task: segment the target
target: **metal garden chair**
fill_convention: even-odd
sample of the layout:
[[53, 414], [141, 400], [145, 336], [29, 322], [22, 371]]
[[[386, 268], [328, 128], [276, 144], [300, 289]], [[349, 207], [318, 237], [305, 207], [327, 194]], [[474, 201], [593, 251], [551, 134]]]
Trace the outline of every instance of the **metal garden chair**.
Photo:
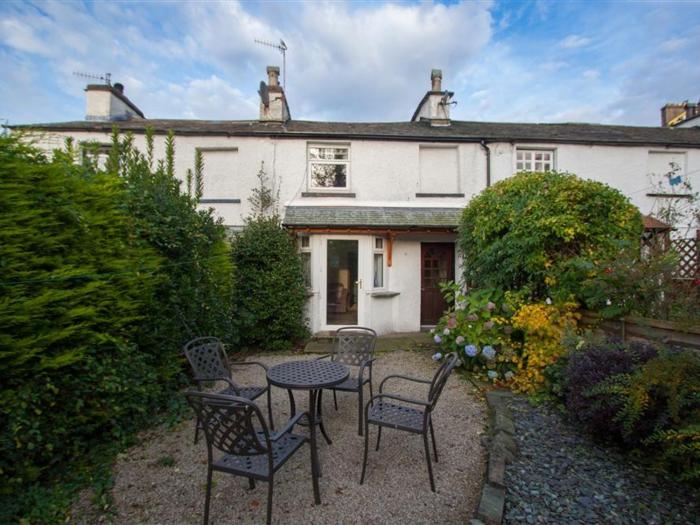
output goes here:
[[[233, 380], [231, 372], [231, 365], [242, 366], [252, 365], [261, 367], [267, 375], [267, 368], [264, 364], [252, 361], [230, 362], [229, 361], [222, 342], [217, 337], [200, 337], [187, 342], [184, 347], [184, 353], [192, 367], [194, 378], [200, 390], [205, 383], [215, 381], [224, 381], [228, 386], [218, 393], [242, 397], [252, 401], [267, 392], [268, 411], [270, 427], [274, 431], [274, 422], [272, 412], [271, 392], [268, 384], [261, 386], [240, 386]], [[198, 421], [195, 432], [194, 442], [197, 443], [201, 425]]]
[[[212, 477], [214, 470], [248, 478], [250, 489], [255, 488], [255, 480], [267, 481], [268, 485], [267, 525], [271, 524], [274, 478], [274, 473], [308, 440], [307, 436], [292, 434], [293, 428], [307, 412], [301, 412], [292, 417], [279, 432], [271, 434], [260, 410], [251, 400], [241, 397], [192, 391], [187, 391], [186, 398], [201, 423], [207, 443], [208, 465], [204, 518], [204, 524], [208, 525], [211, 496]], [[215, 450], [221, 453], [215, 458]]]
[[365, 384], [369, 382], [370, 397], [372, 397], [372, 366], [377, 335], [375, 331], [369, 328], [352, 326], [354, 327], [344, 327], [337, 330], [334, 340], [331, 354], [319, 357], [319, 359], [329, 358], [334, 361], [358, 368], [357, 375], [351, 374], [346, 381], [333, 387], [334, 407], [338, 410], [336, 391], [354, 392], [358, 394], [358, 434], [363, 436], [363, 393]]
[[[379, 450], [382, 427], [387, 427], [423, 435], [426, 459], [430, 481], [431, 489], [435, 493], [435, 486], [429, 448], [428, 429], [432, 439], [432, 443], [435, 462], [438, 462], [438, 458], [432, 419], [432, 413], [448, 378], [458, 361], [457, 355], [453, 353], [446, 356], [445, 360], [435, 374], [432, 381], [400, 375], [389, 375], [380, 383], [379, 394], [371, 398], [365, 408], [365, 443], [363, 465], [360, 484], [364, 483], [368, 454], [369, 432], [369, 424], [373, 424], [378, 426], [376, 450]], [[383, 393], [384, 384], [392, 378], [405, 380], [430, 385], [427, 400], [417, 400], [394, 394]]]

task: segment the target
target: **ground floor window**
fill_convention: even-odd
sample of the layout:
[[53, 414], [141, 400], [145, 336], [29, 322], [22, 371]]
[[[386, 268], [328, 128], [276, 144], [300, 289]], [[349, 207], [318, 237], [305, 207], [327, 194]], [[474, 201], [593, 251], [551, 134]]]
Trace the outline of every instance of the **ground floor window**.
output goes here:
[[374, 240], [373, 267], [373, 288], [384, 288], [384, 239], [377, 236]]
[[302, 265], [302, 270], [305, 284], [307, 288], [312, 288], [311, 271], [311, 255], [310, 238], [307, 236], [301, 236], [299, 239], [299, 246]]

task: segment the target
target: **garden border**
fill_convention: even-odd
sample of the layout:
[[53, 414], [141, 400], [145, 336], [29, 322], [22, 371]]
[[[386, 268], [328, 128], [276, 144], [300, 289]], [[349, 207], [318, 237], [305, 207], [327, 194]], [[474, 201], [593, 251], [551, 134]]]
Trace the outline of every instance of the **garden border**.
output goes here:
[[470, 525], [498, 525], [502, 523], [505, 506], [506, 487], [505, 482], [505, 472], [506, 464], [511, 463], [517, 455], [517, 444], [515, 440], [515, 427], [511, 411], [506, 402], [513, 396], [509, 390], [493, 390], [486, 393], [486, 399], [489, 411], [488, 463], [486, 477], [474, 519], [470, 520]]

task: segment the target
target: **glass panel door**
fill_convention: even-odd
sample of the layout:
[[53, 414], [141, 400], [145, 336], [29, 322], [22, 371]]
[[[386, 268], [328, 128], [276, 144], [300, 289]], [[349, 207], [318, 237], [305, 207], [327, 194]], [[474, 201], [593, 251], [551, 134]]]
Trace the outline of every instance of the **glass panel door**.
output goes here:
[[358, 240], [327, 240], [327, 284], [326, 307], [327, 318], [326, 325], [357, 325], [358, 321]]

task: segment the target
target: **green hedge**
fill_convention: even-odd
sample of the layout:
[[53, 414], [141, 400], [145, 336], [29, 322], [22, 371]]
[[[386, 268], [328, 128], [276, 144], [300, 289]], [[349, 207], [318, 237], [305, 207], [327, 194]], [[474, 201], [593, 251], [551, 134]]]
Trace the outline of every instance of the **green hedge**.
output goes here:
[[89, 157], [77, 165], [78, 152], [71, 144], [51, 160], [14, 138], [0, 137], [0, 487], [0, 522], [15, 522], [23, 516], [34, 522], [59, 521], [62, 510], [49, 507], [65, 505], [66, 481], [78, 479], [75, 470], [100, 459], [97, 451], [113, 451], [141, 426], [152, 422], [154, 413], [174, 400], [172, 394], [185, 380], [180, 352], [183, 342], [196, 335], [213, 334], [231, 342], [236, 340], [231, 313], [233, 268], [223, 226], [208, 212], [197, 211], [195, 200], [180, 192], [179, 184], [172, 176], [174, 157], [172, 136], [166, 161], [152, 167], [152, 136], [149, 132], [147, 156], [135, 151], [130, 135], [121, 139], [115, 134], [107, 170], [99, 170]]
[[585, 261], [594, 261], [619, 249], [620, 242], [638, 244], [642, 230], [641, 214], [619, 191], [601, 183], [582, 179], [567, 173], [531, 173], [523, 172], [489, 187], [471, 201], [464, 211], [459, 230], [458, 245], [465, 258], [465, 280], [480, 287], [492, 287], [507, 290], [519, 290], [537, 300], [552, 296], [567, 300], [578, 297], [581, 279], [585, 274]]
[[260, 217], [248, 220], [245, 228], [234, 240], [232, 249], [235, 271], [235, 311], [239, 325], [239, 331], [242, 344], [266, 350], [288, 349], [308, 334], [304, 315], [307, 293], [302, 271], [301, 260], [292, 237], [281, 225], [278, 217]]

